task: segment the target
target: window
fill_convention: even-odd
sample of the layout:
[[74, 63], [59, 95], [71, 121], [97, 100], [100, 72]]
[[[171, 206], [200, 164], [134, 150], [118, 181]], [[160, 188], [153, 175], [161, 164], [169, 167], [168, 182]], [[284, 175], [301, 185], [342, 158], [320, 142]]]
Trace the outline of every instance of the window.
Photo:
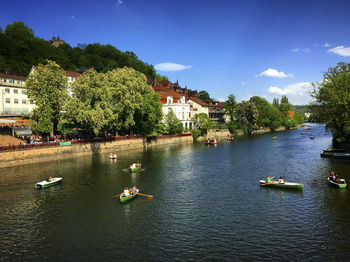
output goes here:
[[183, 111], [182, 113], [182, 118], [184, 121], [184, 117], [185, 113]]
[[11, 79], [10, 78], [9, 83], [15, 83], [15, 81]]
[[26, 104], [26, 99], [22, 99], [22, 104]]
[[27, 94], [26, 90], [21, 90], [21, 94], [23, 94], [23, 95]]
[[14, 99], [14, 103], [17, 104], [19, 103], [19, 100], [18, 99]]
[[18, 84], [22, 84], [22, 81], [18, 80], [17, 81]]
[[5, 91], [5, 93], [10, 93], [10, 89], [8, 88], [6, 88]]
[[6, 103], [10, 103], [10, 98], [6, 98]]
[[7, 82], [7, 79], [3, 79], [3, 82]]
[[14, 89], [13, 92], [14, 94], [18, 94], [18, 89]]

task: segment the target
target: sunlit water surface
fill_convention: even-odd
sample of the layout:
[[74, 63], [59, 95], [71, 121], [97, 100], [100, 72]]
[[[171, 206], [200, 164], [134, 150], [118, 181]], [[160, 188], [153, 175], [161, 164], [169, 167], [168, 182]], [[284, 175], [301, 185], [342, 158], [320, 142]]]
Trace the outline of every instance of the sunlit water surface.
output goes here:
[[[342, 190], [329, 187], [325, 180], [328, 172], [333, 169], [350, 181], [350, 161], [321, 159], [320, 152], [331, 144], [331, 135], [320, 125], [314, 125], [305, 135], [300, 135], [301, 129], [291, 131], [239, 138], [232, 142], [224, 142], [216, 146], [206, 146], [201, 143], [165, 146], [142, 151], [114, 152], [119, 154], [119, 160], [108, 160], [108, 154], [75, 158], [67, 160], [0, 169], [0, 259], [4, 261], [273, 261], [350, 261], [350, 198], [349, 189]], [[268, 175], [283, 176], [287, 181], [304, 183], [304, 191], [283, 190], [260, 187], [258, 181]], [[135, 185], [140, 188], [140, 192], [154, 195], [153, 199], [139, 197], [120, 205], [118, 198], [112, 198], [127, 186]], [[64, 177], [62, 184], [42, 190], [34, 190], [34, 184], [50, 176]], [[139, 159], [146, 170], [131, 174], [123, 169]], [[308, 139], [311, 134], [315, 136], [314, 140]], [[276, 142], [271, 139], [274, 134], [277, 138]]]

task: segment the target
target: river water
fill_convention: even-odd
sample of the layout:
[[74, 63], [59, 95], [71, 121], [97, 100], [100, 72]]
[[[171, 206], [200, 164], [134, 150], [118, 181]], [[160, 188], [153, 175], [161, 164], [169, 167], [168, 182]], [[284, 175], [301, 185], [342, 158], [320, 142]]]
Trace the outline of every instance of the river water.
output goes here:
[[[306, 135], [300, 135], [301, 129], [250, 137], [241, 137], [232, 142], [224, 142], [216, 146], [206, 146], [202, 143], [173, 145], [138, 151], [119, 152], [119, 160], [108, 160], [108, 154], [75, 158], [55, 162], [35, 164], [0, 169], [0, 261], [250, 261], [348, 261], [350, 257], [350, 190], [329, 187], [325, 180], [329, 170], [335, 170], [350, 182], [350, 162], [342, 160], [329, 160], [320, 157], [320, 151], [331, 144], [331, 134], [321, 125], [313, 125]], [[284, 176], [287, 181], [304, 183], [304, 191], [283, 190], [260, 187], [258, 181], [268, 175]], [[141, 193], [154, 195], [153, 199], [138, 197], [122, 205], [114, 195], [121, 193], [125, 186], [138, 186]], [[41, 190], [35, 190], [32, 185], [50, 176], [64, 177], [62, 184]], [[131, 174], [123, 169], [140, 159], [146, 170]], [[276, 142], [271, 139], [272, 135], [278, 136]], [[311, 134], [316, 136], [314, 140], [308, 139]]]

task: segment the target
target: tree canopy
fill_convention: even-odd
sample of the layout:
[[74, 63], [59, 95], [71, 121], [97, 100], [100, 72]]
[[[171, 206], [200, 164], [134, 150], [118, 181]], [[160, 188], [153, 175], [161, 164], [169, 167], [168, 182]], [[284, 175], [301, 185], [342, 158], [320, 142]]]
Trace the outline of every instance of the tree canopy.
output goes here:
[[[27, 76], [32, 66], [44, 63], [47, 59], [55, 61], [58, 65], [67, 70], [73, 71], [80, 67], [93, 68], [99, 72], [107, 72], [116, 68], [130, 67], [146, 75], [146, 77], [155, 78], [156, 74], [154, 67], [138, 59], [135, 53], [129, 51], [123, 52], [111, 45], [103, 45], [98, 43], [88, 44], [78, 44], [78, 46], [73, 48], [68, 44], [63, 44], [58, 47], [55, 47], [45, 40], [34, 36], [34, 32], [22, 22], [14, 22], [13, 24], [7, 25], [4, 31], [0, 30], [0, 72], [4, 72], [8, 71], [12, 74]], [[157, 78], [163, 78], [159, 74]]]
[[331, 128], [333, 133], [333, 141], [335, 145], [341, 145], [349, 147], [350, 145], [350, 63], [345, 63], [341, 62], [334, 67], [329, 68], [327, 72], [323, 76], [323, 80], [317, 83], [313, 83], [314, 89], [312, 96], [317, 100], [311, 107], [312, 113], [317, 115], [317, 119], [318, 119], [327, 124], [327, 126]]
[[58, 130], [58, 125], [61, 118], [61, 113], [68, 98], [67, 90], [68, 86], [67, 78], [64, 73], [56, 63], [49, 60], [45, 66], [40, 64], [35, 71], [31, 74], [26, 82], [26, 85], [28, 89], [28, 97], [31, 101], [35, 101], [36, 106], [33, 110], [31, 117], [35, 124], [33, 129], [41, 133], [47, 133], [56, 134]]

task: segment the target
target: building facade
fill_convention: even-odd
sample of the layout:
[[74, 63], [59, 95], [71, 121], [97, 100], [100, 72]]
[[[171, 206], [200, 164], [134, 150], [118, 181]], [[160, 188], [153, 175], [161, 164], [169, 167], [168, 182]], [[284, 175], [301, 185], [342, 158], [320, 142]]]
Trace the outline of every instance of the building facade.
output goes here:
[[27, 90], [25, 86], [26, 77], [19, 76], [15, 75], [11, 75], [6, 73], [7, 74], [0, 74], [0, 115], [22, 115], [29, 114], [36, 105], [28, 100], [27, 94]]

